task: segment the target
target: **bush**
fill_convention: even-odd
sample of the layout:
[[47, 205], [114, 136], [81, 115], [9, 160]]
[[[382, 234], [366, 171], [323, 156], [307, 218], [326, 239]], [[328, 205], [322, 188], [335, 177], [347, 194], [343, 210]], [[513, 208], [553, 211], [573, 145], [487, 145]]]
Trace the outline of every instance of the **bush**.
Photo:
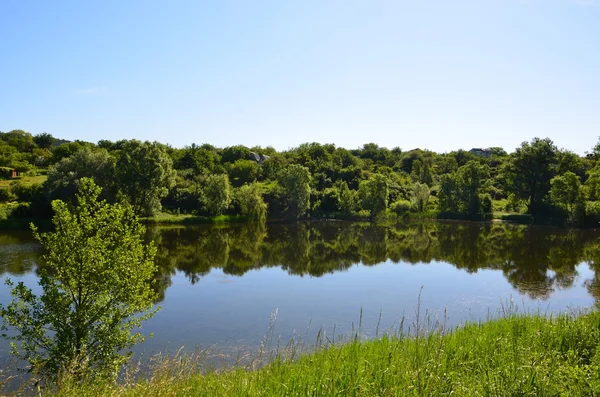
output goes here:
[[15, 181], [11, 183], [10, 188], [13, 194], [16, 195], [19, 201], [29, 202], [33, 201], [37, 197], [44, 194], [43, 189], [41, 184], [24, 185], [21, 181]]
[[400, 216], [410, 211], [412, 206], [410, 201], [406, 200], [398, 200], [391, 205], [391, 209], [396, 215]]
[[480, 200], [480, 207], [482, 212], [485, 213], [491, 213], [492, 211], [492, 202], [491, 198], [489, 194], [486, 194], [481, 196]]
[[12, 201], [15, 199], [15, 195], [13, 194], [9, 188], [4, 187], [0, 187], [0, 202], [7, 202]]

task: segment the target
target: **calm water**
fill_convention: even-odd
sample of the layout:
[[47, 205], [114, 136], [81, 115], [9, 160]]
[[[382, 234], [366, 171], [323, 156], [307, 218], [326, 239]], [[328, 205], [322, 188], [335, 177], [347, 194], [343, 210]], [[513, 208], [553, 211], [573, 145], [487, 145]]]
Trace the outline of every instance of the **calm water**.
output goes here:
[[[365, 336], [373, 335], [381, 314], [380, 330], [392, 329], [404, 316], [408, 323], [414, 320], [420, 289], [422, 310], [453, 325], [494, 316], [511, 299], [522, 310], [557, 312], [592, 306], [600, 296], [600, 232], [484, 223], [429, 223], [390, 228], [343, 222], [321, 222], [290, 225], [238, 225], [226, 227], [156, 228], [149, 231], [149, 237], [157, 242], [160, 272], [157, 276], [161, 311], [144, 325], [144, 333], [154, 332], [154, 338], [136, 348], [138, 353], [173, 352], [184, 346], [189, 349], [211, 346], [217, 351], [233, 355], [258, 348], [275, 314], [273, 335], [285, 343], [293, 336], [312, 339], [321, 327], [330, 335], [347, 333], [358, 325], [362, 308], [362, 326]], [[36, 262], [41, 250], [27, 232], [0, 232], [0, 273], [34, 287], [36, 283]], [[11, 299], [8, 290], [3, 284], [0, 288], [0, 302], [5, 303]], [[0, 343], [0, 360], [8, 356], [6, 342]]]

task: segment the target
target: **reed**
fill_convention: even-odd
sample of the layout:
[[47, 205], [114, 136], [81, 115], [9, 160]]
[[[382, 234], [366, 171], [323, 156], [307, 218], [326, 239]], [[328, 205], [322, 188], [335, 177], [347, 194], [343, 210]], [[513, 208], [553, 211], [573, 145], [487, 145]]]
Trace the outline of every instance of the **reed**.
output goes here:
[[118, 385], [107, 383], [76, 384], [64, 377], [53, 390], [42, 391], [41, 395], [70, 396], [279, 396], [437, 396], [449, 395], [466, 396], [594, 396], [600, 389], [600, 312], [572, 313], [558, 315], [522, 314], [510, 307], [504, 309], [499, 318], [471, 323], [452, 329], [447, 328], [444, 320], [435, 322], [417, 306], [415, 320], [407, 326], [404, 320], [394, 329], [373, 340], [361, 340], [362, 317], [353, 333], [340, 341], [320, 330], [314, 344], [294, 340], [284, 346], [272, 339], [272, 330], [266, 336], [259, 355], [253, 360], [217, 369], [205, 367], [202, 355], [157, 358], [150, 376], [130, 376]]

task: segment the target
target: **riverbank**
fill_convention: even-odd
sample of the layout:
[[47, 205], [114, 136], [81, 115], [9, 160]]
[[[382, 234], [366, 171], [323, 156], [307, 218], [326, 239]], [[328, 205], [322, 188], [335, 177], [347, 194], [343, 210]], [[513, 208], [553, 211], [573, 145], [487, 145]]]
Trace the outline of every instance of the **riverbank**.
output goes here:
[[535, 315], [523, 316], [510, 314], [503, 318], [484, 323], [468, 324], [451, 332], [415, 332], [410, 338], [398, 333], [375, 340], [361, 342], [357, 338], [345, 344], [317, 348], [316, 352], [292, 360], [279, 357], [260, 369], [240, 368], [197, 374], [188, 361], [167, 360], [149, 380], [117, 386], [99, 383], [80, 385], [63, 382], [53, 395], [58, 396], [220, 396], [271, 396], [342, 395], [346, 396], [445, 395], [470, 396], [492, 395], [497, 396], [553, 396], [557, 395], [590, 396], [600, 391], [600, 313], [596, 311], [579, 316], [565, 315], [550, 318]]
[[[379, 224], [386, 225], [407, 221], [434, 220], [484, 221], [497, 221], [521, 224], [535, 224], [534, 219], [530, 214], [491, 213], [487, 214], [476, 214], [472, 215], [460, 213], [448, 213], [436, 211], [429, 211], [421, 213], [407, 213], [401, 217], [391, 213], [386, 213], [376, 218], [374, 222]], [[140, 218], [145, 225], [189, 225], [212, 224], [244, 223], [249, 221], [248, 217], [240, 215], [221, 215], [213, 217], [182, 214], [181, 215], [162, 213], [152, 217]], [[28, 219], [10, 219], [0, 220], [0, 230], [18, 230], [29, 229], [32, 222], [37, 226], [44, 228], [51, 225], [51, 219]], [[363, 215], [346, 215], [339, 213], [329, 213], [302, 219], [314, 221], [323, 220], [332, 220], [366, 222], [370, 222], [370, 217]], [[290, 219], [268, 219], [267, 222], [290, 222]], [[552, 225], [552, 223], [540, 223]]]

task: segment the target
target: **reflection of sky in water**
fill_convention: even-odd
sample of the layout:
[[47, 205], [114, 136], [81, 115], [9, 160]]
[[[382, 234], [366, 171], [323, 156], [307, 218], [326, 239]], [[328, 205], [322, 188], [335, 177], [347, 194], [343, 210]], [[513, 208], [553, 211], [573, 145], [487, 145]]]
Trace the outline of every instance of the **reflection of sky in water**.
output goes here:
[[[503, 270], [479, 269], [469, 274], [466, 269], [475, 270], [478, 263], [488, 255], [477, 243], [480, 224], [467, 224], [463, 229], [461, 251], [453, 251], [457, 244], [450, 232], [443, 241], [442, 230], [453, 231], [454, 224], [438, 231], [436, 225], [428, 225], [424, 233], [397, 237], [383, 233], [381, 228], [351, 235], [346, 246], [342, 236], [352, 231], [350, 224], [317, 226], [308, 233], [307, 225], [302, 225], [304, 235], [292, 226], [285, 230], [280, 226], [270, 226], [268, 242], [258, 249], [250, 247], [256, 235], [249, 233], [244, 240], [243, 227], [224, 229], [184, 229], [172, 234], [155, 234], [166, 248], [164, 260], [172, 260], [179, 269], [191, 266], [187, 275], [178, 269], [171, 276], [160, 313], [143, 325], [143, 334], [154, 333], [154, 338], [136, 347], [137, 353], [174, 352], [184, 345], [189, 351], [197, 347], [214, 346], [215, 351], [230, 354], [258, 349], [268, 330], [272, 313], [277, 312], [273, 333], [274, 346], [279, 336], [283, 346], [295, 335], [313, 343], [321, 326], [331, 339], [335, 327], [336, 335], [347, 334], [359, 325], [361, 309], [363, 336], [373, 336], [381, 313], [380, 332], [397, 327], [404, 316], [406, 326], [414, 322], [420, 291], [422, 315], [426, 312], [433, 321], [445, 322], [448, 327], [497, 316], [511, 302], [520, 311], [558, 312], [593, 306], [594, 300], [583, 283], [594, 278], [594, 271], [585, 263], [576, 266], [573, 284], [561, 290], [554, 271], [533, 265], [518, 269], [502, 260], [490, 261]], [[488, 250], [494, 255], [509, 251], [507, 258], [525, 259], [529, 263], [544, 263], [550, 255], [572, 264], [582, 261], [568, 256], [583, 251], [575, 242], [595, 243], [597, 236], [569, 235], [561, 231], [530, 228], [531, 235], [506, 240], [505, 246]], [[37, 290], [37, 277], [31, 272], [39, 249], [28, 234], [0, 234], [0, 264], [5, 277], [9, 275], [15, 282], [22, 281]], [[380, 255], [405, 254], [419, 262], [418, 255], [426, 250], [450, 262], [463, 253], [463, 270], [443, 261], [432, 261], [428, 264], [385, 261], [376, 265], [351, 264], [347, 270], [339, 270], [336, 256], [328, 247], [339, 239], [344, 243], [337, 246], [346, 254], [352, 250], [357, 256], [363, 252], [376, 264]], [[239, 269], [241, 276], [227, 274], [220, 268], [209, 270], [205, 263], [223, 260], [222, 249], [226, 245], [230, 260], [247, 248], [250, 253], [257, 252], [272, 263], [282, 258], [288, 261], [284, 270], [276, 266], [249, 270], [255, 262], [243, 265], [243, 261], [230, 264], [229, 271]], [[302, 267], [304, 259], [296, 258], [312, 243], [314, 253], [325, 253], [333, 267], [324, 267], [324, 276], [312, 278]], [[0, 302], [5, 303], [11, 299], [8, 287], [1, 285]], [[7, 358], [8, 342], [0, 340], [0, 361]], [[510, 274], [522, 289], [533, 293], [529, 296], [519, 292], [508, 280]], [[503, 229], [487, 235], [490, 240], [503, 235]], [[273, 257], [275, 249], [290, 256]], [[189, 274], [200, 271], [192, 285]], [[299, 242], [298, 246], [287, 246], [295, 237]], [[318, 268], [317, 254], [310, 265]], [[368, 245], [369, 239], [380, 239], [373, 246]], [[305, 272], [303, 276], [289, 274], [295, 271]], [[547, 295], [545, 290], [550, 284], [552, 293]], [[343, 263], [353, 263], [346, 255]], [[552, 239], [560, 236], [562, 245]], [[548, 296], [533, 300], [530, 296]]]
[[347, 271], [316, 277], [290, 276], [279, 268], [267, 268], [249, 271], [241, 277], [226, 275], [220, 270], [213, 270], [194, 286], [180, 273], [173, 277], [173, 284], [168, 290], [160, 312], [146, 324], [145, 328], [155, 333], [155, 338], [147, 342], [143, 349], [147, 351], [174, 350], [184, 345], [189, 348], [212, 345], [240, 348], [259, 345], [267, 331], [271, 314], [277, 310], [274, 332], [275, 337], [280, 336], [284, 345], [294, 334], [314, 342], [318, 329], [322, 326], [331, 336], [334, 324], [338, 333], [347, 333], [359, 324], [361, 307], [363, 312], [363, 330], [366, 335], [373, 335], [381, 312], [380, 330], [389, 330], [398, 325], [402, 317], [406, 317], [405, 326], [414, 323], [420, 288], [422, 314], [427, 310], [432, 320], [446, 321], [447, 326], [456, 326], [467, 320], [480, 320], [499, 315], [503, 306], [508, 308], [511, 298], [518, 311], [562, 312], [571, 308], [590, 307], [594, 301], [583, 285], [584, 281], [593, 277], [593, 273], [585, 263], [577, 267], [578, 275], [572, 287], [564, 290], [556, 289], [548, 300], [535, 300], [520, 294], [507, 282], [501, 271], [483, 270], [470, 274], [444, 262], [417, 266], [387, 262], [376, 266], [355, 265]]

